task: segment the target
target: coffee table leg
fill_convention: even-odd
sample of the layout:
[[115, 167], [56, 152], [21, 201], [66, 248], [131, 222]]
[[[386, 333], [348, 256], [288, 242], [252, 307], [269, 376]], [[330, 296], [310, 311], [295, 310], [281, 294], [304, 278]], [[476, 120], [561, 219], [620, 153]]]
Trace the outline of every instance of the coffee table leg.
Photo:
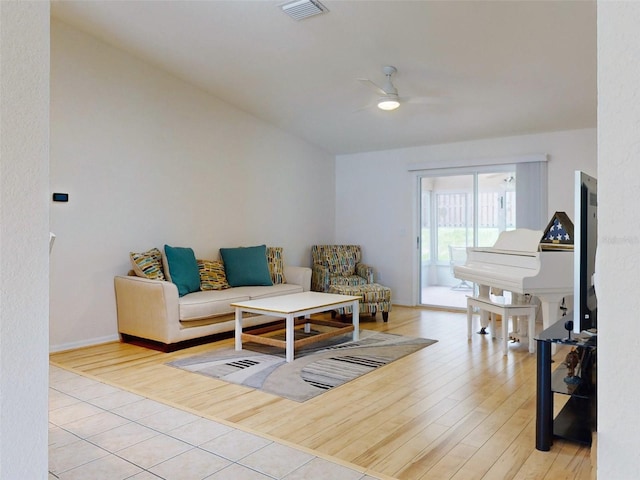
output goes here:
[[352, 312], [353, 326], [354, 327], [353, 334], [353, 341], [358, 341], [359, 339], [359, 300], [357, 300], [353, 302]]
[[235, 312], [235, 350], [237, 351], [242, 350], [242, 310], [238, 307], [236, 307]]
[[291, 363], [294, 359], [294, 340], [295, 330], [294, 332], [295, 325], [294, 318], [293, 314], [287, 314], [285, 318], [286, 325], [286, 361]]

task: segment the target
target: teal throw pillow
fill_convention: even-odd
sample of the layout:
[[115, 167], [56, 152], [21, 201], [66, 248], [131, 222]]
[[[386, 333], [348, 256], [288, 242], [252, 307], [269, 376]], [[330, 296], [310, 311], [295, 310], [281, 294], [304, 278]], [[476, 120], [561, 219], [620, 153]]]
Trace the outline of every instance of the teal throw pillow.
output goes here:
[[194, 252], [191, 248], [173, 247], [165, 244], [164, 249], [171, 280], [178, 287], [179, 296], [183, 296], [189, 293], [200, 290], [200, 278], [198, 265], [195, 256]]
[[228, 283], [233, 287], [242, 286], [269, 286], [273, 285], [269, 271], [266, 253], [266, 245], [259, 246], [232, 248], [221, 248], [220, 250]]

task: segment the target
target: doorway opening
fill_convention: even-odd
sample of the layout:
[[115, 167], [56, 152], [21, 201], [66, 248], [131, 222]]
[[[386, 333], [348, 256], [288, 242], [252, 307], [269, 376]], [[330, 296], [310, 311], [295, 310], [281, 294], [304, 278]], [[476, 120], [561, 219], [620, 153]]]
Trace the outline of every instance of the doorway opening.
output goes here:
[[453, 266], [466, 263], [467, 247], [489, 247], [493, 245], [502, 231], [514, 229], [516, 225], [516, 174], [513, 164], [488, 170], [423, 176], [419, 177], [420, 219], [420, 235], [418, 239], [420, 251], [420, 305], [452, 309], [466, 309], [466, 296], [474, 293], [475, 286], [454, 277]]

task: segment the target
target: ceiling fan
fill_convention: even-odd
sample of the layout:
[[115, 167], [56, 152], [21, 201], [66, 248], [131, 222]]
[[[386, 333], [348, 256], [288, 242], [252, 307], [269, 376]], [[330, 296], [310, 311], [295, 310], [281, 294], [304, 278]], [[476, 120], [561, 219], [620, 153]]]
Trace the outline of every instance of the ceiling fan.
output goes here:
[[392, 81], [392, 75], [398, 72], [395, 66], [384, 66], [382, 70], [386, 78], [382, 87], [378, 85], [369, 79], [360, 78], [357, 80], [371, 87], [380, 95], [375, 104], [379, 109], [387, 111], [395, 110], [403, 103], [434, 103], [434, 99], [430, 97], [400, 97], [397, 90]]

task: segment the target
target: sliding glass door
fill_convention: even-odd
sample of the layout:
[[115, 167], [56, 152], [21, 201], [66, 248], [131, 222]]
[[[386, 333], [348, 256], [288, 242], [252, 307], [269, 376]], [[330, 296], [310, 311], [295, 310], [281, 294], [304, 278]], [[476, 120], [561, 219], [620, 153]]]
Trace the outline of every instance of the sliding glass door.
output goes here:
[[515, 168], [511, 166], [503, 166], [481, 171], [420, 176], [420, 235], [419, 239], [420, 257], [420, 304], [448, 308], [466, 308], [466, 295], [472, 293], [474, 286], [455, 278], [453, 274], [453, 266], [466, 263], [466, 247], [492, 246], [501, 231], [515, 228], [516, 207], [515, 202]]

